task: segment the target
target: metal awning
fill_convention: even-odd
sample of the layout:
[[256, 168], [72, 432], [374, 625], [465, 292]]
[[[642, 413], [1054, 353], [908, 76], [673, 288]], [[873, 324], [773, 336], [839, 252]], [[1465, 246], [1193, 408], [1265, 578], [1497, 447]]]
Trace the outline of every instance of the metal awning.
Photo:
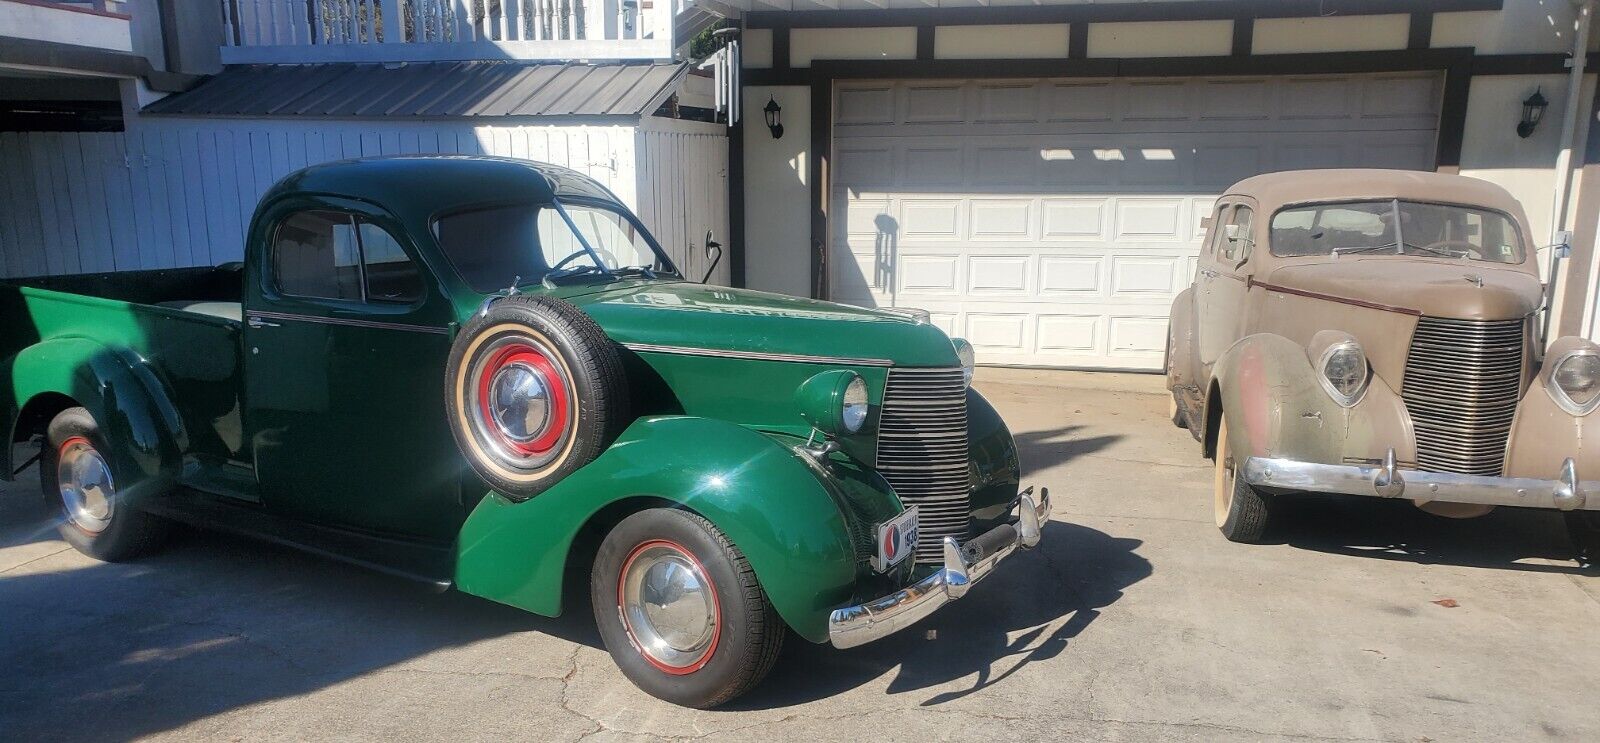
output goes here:
[[397, 118], [608, 116], [639, 116], [651, 113], [673, 92], [688, 69], [687, 63], [563, 63], [545, 64], [496, 61], [389, 64], [336, 63], [304, 65], [253, 65], [229, 67], [187, 92], [170, 96], [145, 107], [141, 113], [156, 115], [274, 117]]

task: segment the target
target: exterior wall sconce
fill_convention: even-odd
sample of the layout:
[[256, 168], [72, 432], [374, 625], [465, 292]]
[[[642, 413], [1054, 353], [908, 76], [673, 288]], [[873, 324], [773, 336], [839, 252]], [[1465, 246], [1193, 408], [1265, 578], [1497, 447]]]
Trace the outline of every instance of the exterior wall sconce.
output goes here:
[[784, 130], [781, 120], [781, 106], [777, 104], [774, 98], [769, 97], [769, 102], [764, 106], [763, 110], [765, 118], [765, 122], [771, 133], [774, 139], [779, 139], [783, 136]]
[[1532, 135], [1540, 122], [1549, 103], [1543, 96], [1540, 89], [1536, 88], [1535, 92], [1522, 103], [1522, 111], [1520, 120], [1516, 130], [1520, 138], [1527, 138]]

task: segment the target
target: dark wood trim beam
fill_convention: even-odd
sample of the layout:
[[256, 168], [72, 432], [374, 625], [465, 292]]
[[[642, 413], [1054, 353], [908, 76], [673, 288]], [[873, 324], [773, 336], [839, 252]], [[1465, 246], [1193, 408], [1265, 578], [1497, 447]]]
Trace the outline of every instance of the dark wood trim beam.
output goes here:
[[791, 68], [791, 37], [789, 28], [773, 28], [772, 33], [772, 64], [774, 69], [786, 70]]
[[812, 208], [811, 225], [811, 293], [813, 298], [828, 299], [827, 262], [829, 199], [829, 182], [831, 175], [832, 104], [832, 78], [819, 77], [813, 80], [811, 88], [811, 138], [809, 150], [810, 199]]
[[1600, 95], [1592, 95], [1592, 101], [1587, 134], [1584, 151], [1583, 164], [1588, 165], [1600, 163]]
[[1126, 76], [1156, 77], [1301, 74], [1331, 73], [1338, 74], [1419, 70], [1445, 70], [1455, 66], [1471, 67], [1471, 48], [1454, 48], [1410, 51], [1350, 52], [1271, 55], [1126, 59], [1103, 58], [1063, 59], [952, 60], [818, 60], [812, 68], [792, 71], [801, 75], [762, 75], [762, 70], [748, 70], [745, 74], [748, 84], [801, 84], [813, 80], [901, 78], [1107, 77]]
[[1436, 145], [1435, 167], [1459, 167], [1464, 139], [1464, 134], [1468, 110], [1468, 100], [1473, 72], [1470, 58], [1465, 58], [1446, 67], [1439, 126]]
[[[1570, 71], [1569, 54], [1549, 53], [1545, 54], [1516, 54], [1482, 55], [1472, 58], [1472, 75], [1528, 75], [1563, 74]], [[1600, 53], [1591, 52], [1587, 55], [1586, 68], [1594, 69], [1596, 64], [1600, 62]]]
[[935, 56], [935, 27], [925, 25], [917, 27], [916, 48], [916, 60], [933, 60]]
[[1253, 51], [1253, 29], [1254, 19], [1249, 17], [1234, 18], [1231, 54], [1235, 56], [1249, 57]]
[[1069, 36], [1068, 59], [1087, 59], [1088, 35], [1088, 22], [1077, 22], [1069, 25]]
[[[727, 247], [730, 271], [729, 282], [734, 287], [746, 287], [746, 234], [745, 219], [746, 215], [745, 190], [744, 121], [740, 121], [730, 126], [728, 150], [728, 178], [729, 234]], [[742, 89], [734, 94], [743, 96]]]
[[1142, 21], [1227, 20], [1242, 17], [1265, 18], [1292, 18], [1501, 10], [1504, 0], [1172, 0], [1157, 2], [1038, 6], [872, 9], [825, 11], [757, 11], [744, 14], [747, 28], [817, 28], [946, 25], [970, 25]]
[[1433, 13], [1411, 13], [1409, 21], [1407, 48], [1413, 50], [1430, 48], [1434, 17]]

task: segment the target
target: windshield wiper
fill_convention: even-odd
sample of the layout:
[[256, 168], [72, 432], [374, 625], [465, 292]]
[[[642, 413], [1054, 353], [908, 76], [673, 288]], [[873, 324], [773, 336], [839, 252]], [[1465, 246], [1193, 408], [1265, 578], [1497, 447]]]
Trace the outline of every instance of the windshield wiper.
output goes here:
[[1383, 251], [1386, 250], [1394, 250], [1398, 247], [1397, 243], [1391, 242], [1389, 243], [1369, 246], [1349, 247], [1334, 248], [1331, 252], [1335, 256], [1347, 254], [1359, 254]]
[[637, 266], [624, 266], [611, 269], [612, 273], [617, 276], [632, 275], [642, 276], [646, 278], [653, 279], [659, 278], [657, 272], [648, 266], [641, 265]]
[[617, 278], [614, 273], [602, 267], [593, 265], [584, 265], [571, 268], [552, 270], [544, 276], [543, 281], [546, 285], [553, 285], [561, 280], [589, 275], [604, 275], [609, 278]]

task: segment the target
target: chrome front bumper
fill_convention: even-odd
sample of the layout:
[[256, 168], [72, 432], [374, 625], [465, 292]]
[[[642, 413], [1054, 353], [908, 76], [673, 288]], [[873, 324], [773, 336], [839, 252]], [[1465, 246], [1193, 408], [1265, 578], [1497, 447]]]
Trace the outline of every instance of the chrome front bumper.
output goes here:
[[1567, 458], [1555, 479], [1480, 476], [1398, 469], [1393, 452], [1390, 448], [1383, 463], [1378, 465], [1319, 464], [1276, 458], [1249, 457], [1241, 470], [1245, 481], [1254, 486], [1377, 497], [1410, 499], [1422, 502], [1445, 502], [1564, 510], [1600, 510], [1600, 481], [1579, 481], [1574, 460]]
[[1002, 525], [972, 539], [963, 545], [950, 536], [943, 539], [943, 568], [917, 583], [887, 596], [862, 604], [834, 610], [830, 615], [828, 627], [830, 643], [837, 648], [850, 648], [865, 644], [905, 629], [948, 603], [964, 596], [971, 586], [988, 575], [995, 566], [1019, 548], [1032, 548], [1041, 541], [1041, 525], [1048, 520], [1050, 509], [1048, 489], [1040, 487], [1036, 501], [1031, 486], [1018, 496], [1019, 519], [1015, 523]]

